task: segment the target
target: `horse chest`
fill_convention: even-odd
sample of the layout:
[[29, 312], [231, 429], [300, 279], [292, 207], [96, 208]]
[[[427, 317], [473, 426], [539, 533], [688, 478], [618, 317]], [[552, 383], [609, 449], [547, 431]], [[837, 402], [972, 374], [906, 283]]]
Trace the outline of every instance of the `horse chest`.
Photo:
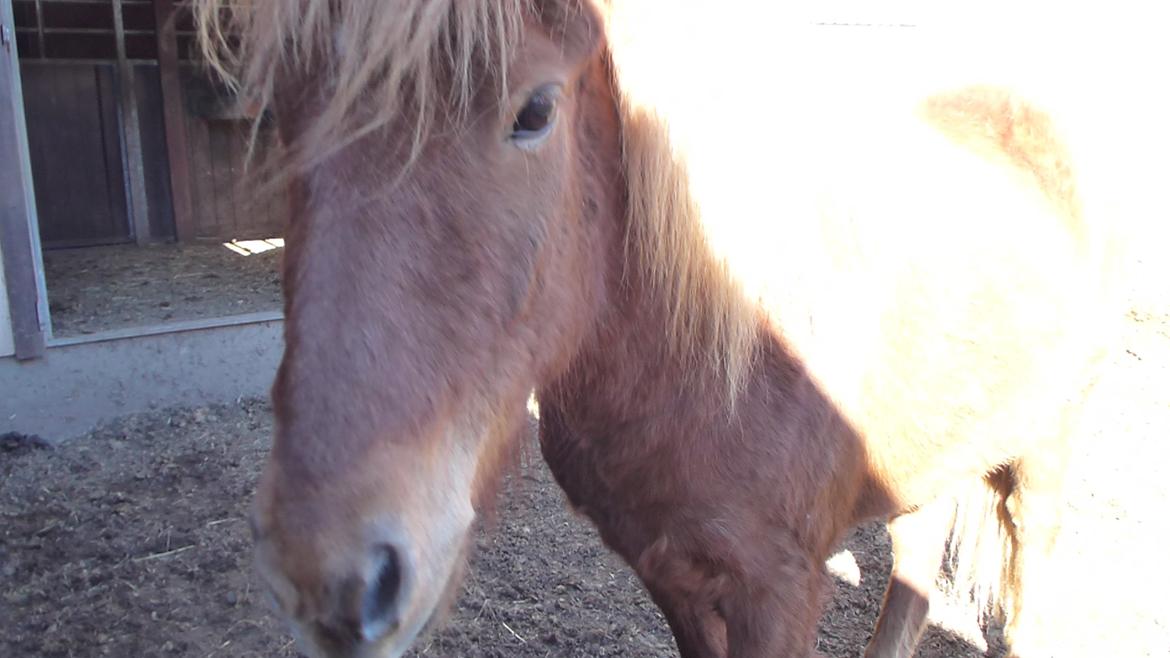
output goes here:
[[565, 424], [559, 414], [542, 409], [541, 428], [541, 447], [544, 458], [558, 484], [565, 493], [571, 506], [594, 523], [605, 543], [632, 562], [652, 543], [679, 526], [682, 516], [694, 516], [705, 506], [702, 494], [680, 484], [680, 479], [666, 472], [674, 469], [669, 459], [654, 458], [653, 450], [637, 443], [636, 437], [613, 435], [587, 435]]

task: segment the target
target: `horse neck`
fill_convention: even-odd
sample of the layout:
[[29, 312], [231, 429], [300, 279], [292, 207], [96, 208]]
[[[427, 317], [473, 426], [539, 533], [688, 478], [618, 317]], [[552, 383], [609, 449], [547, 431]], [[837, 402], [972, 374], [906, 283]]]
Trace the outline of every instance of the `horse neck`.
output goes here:
[[688, 414], [707, 416], [725, 411], [725, 399], [721, 393], [721, 380], [713, 370], [689, 367], [686, 361], [671, 348], [668, 341], [669, 311], [664, 301], [656, 299], [649, 284], [640, 277], [627, 271], [624, 275], [611, 277], [607, 304], [598, 319], [596, 331], [582, 346], [566, 372], [542, 391], [541, 404], [555, 404], [582, 426], [625, 426], [663, 415], [676, 415], [684, 407]]
[[729, 396], [726, 376], [713, 367], [696, 365], [674, 351], [667, 337], [670, 320], [668, 304], [654, 296], [645, 281], [628, 274], [615, 287], [595, 338], [585, 344], [566, 373], [540, 391], [541, 414], [548, 405], [556, 420], [545, 427], [544, 441], [580, 444], [572, 450], [609, 454], [625, 463], [614, 468], [635, 472], [650, 463], [664, 461], [664, 454], [689, 455], [688, 459], [721, 463], [724, 472], [756, 468], [751, 455], [771, 455], [767, 467], [779, 481], [794, 483], [784, 505], [792, 505], [793, 523], [812, 518], [807, 510], [821, 510], [814, 525], [798, 529], [817, 550], [831, 546], [845, 529], [858, 520], [885, 513], [890, 502], [867, 472], [863, 441], [814, 382], [800, 360], [785, 346], [781, 338], [761, 319], [762, 338], [759, 351], [734, 401]]

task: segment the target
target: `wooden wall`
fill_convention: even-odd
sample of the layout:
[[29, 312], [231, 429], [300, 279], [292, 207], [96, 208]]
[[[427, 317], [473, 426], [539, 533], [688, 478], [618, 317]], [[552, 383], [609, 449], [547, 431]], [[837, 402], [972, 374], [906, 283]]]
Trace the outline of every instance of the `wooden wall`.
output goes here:
[[275, 203], [258, 203], [253, 194], [256, 186], [249, 183], [249, 173], [246, 169], [246, 155], [248, 126], [241, 121], [206, 119], [189, 117], [187, 122], [188, 150], [193, 191], [192, 206], [197, 239], [221, 240], [270, 238], [283, 235], [285, 216], [285, 205], [278, 198]]
[[42, 242], [48, 246], [126, 242], [132, 238], [128, 218], [122, 162], [113, 64], [24, 64], [21, 73], [25, 102], [25, 113], [30, 155]]
[[[256, 187], [247, 164], [247, 157], [250, 123], [239, 116], [223, 91], [211, 84], [197, 67], [183, 66], [181, 73], [186, 112], [185, 117], [189, 169], [192, 188], [192, 210], [196, 238], [219, 240], [268, 238], [282, 235], [287, 207], [282, 198], [262, 200], [255, 198]], [[271, 131], [265, 129], [260, 136], [260, 144], [253, 158], [258, 161], [262, 157], [264, 141], [271, 138]]]
[[[275, 237], [282, 233], [284, 213], [282, 198], [254, 204], [254, 187], [246, 182], [245, 157], [248, 135], [248, 122], [223, 110], [230, 104], [224, 91], [211, 85], [202, 69], [192, 62], [193, 36], [189, 12], [179, 11], [171, 38], [177, 43], [179, 79], [184, 110], [178, 124], [185, 128], [185, 146], [176, 147], [178, 181], [172, 181], [154, 10], [151, 0], [121, 0], [125, 53], [131, 63], [146, 204], [145, 236], [135, 236], [130, 211], [131, 190], [124, 102], [116, 54], [115, 16], [111, 0], [14, 0], [30, 146], [42, 240], [47, 248], [133, 241], [167, 241], [181, 234], [200, 241]], [[180, 181], [190, 193], [190, 219], [184, 232], [177, 231], [172, 187]]]
[[[104, 62], [53, 62], [31, 61], [21, 65], [26, 121], [41, 237], [45, 247], [64, 247], [128, 242], [134, 238], [128, 211], [124, 143], [119, 115], [116, 65]], [[142, 62], [134, 67], [144, 182], [147, 197], [150, 240], [168, 240], [175, 237], [157, 66]]]

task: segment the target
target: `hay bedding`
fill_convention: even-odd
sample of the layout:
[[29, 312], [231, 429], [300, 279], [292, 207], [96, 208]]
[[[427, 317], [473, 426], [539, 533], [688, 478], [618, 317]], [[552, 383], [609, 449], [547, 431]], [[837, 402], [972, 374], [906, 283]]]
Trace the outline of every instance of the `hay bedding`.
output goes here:
[[55, 336], [65, 337], [184, 321], [213, 319], [227, 316], [265, 311], [277, 311], [282, 308], [279, 267], [283, 249], [273, 249], [244, 256], [217, 243], [194, 243], [190, 244], [122, 245], [45, 251], [43, 255], [52, 326]]

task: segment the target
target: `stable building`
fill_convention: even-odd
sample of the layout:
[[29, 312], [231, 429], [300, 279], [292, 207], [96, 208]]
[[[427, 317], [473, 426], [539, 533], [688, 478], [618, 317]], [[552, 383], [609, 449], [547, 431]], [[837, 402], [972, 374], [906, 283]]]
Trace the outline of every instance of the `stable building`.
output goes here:
[[[266, 393], [280, 350], [279, 286], [270, 272], [262, 272], [267, 305], [213, 303], [214, 278], [201, 287], [202, 294], [185, 294], [181, 265], [151, 269], [136, 262], [160, 263], [178, 254], [190, 260], [204, 253], [249, 255], [280, 246], [286, 209], [280, 196], [259, 205], [239, 183], [246, 178], [251, 120], [196, 61], [192, 16], [177, 0], [0, 0], [0, 152], [2, 213], [0, 222], [0, 431], [39, 433], [52, 440], [83, 432], [97, 420], [171, 404], [201, 404]], [[130, 315], [120, 324], [61, 330], [74, 305], [115, 315], [116, 304], [155, 288], [164, 289], [163, 313]], [[69, 292], [82, 300], [59, 304], [52, 294], [73, 278], [87, 282]], [[264, 149], [272, 134], [262, 126], [257, 148]], [[101, 256], [101, 262], [83, 273], [78, 265]], [[176, 304], [186, 304], [186, 314], [173, 311]]]

